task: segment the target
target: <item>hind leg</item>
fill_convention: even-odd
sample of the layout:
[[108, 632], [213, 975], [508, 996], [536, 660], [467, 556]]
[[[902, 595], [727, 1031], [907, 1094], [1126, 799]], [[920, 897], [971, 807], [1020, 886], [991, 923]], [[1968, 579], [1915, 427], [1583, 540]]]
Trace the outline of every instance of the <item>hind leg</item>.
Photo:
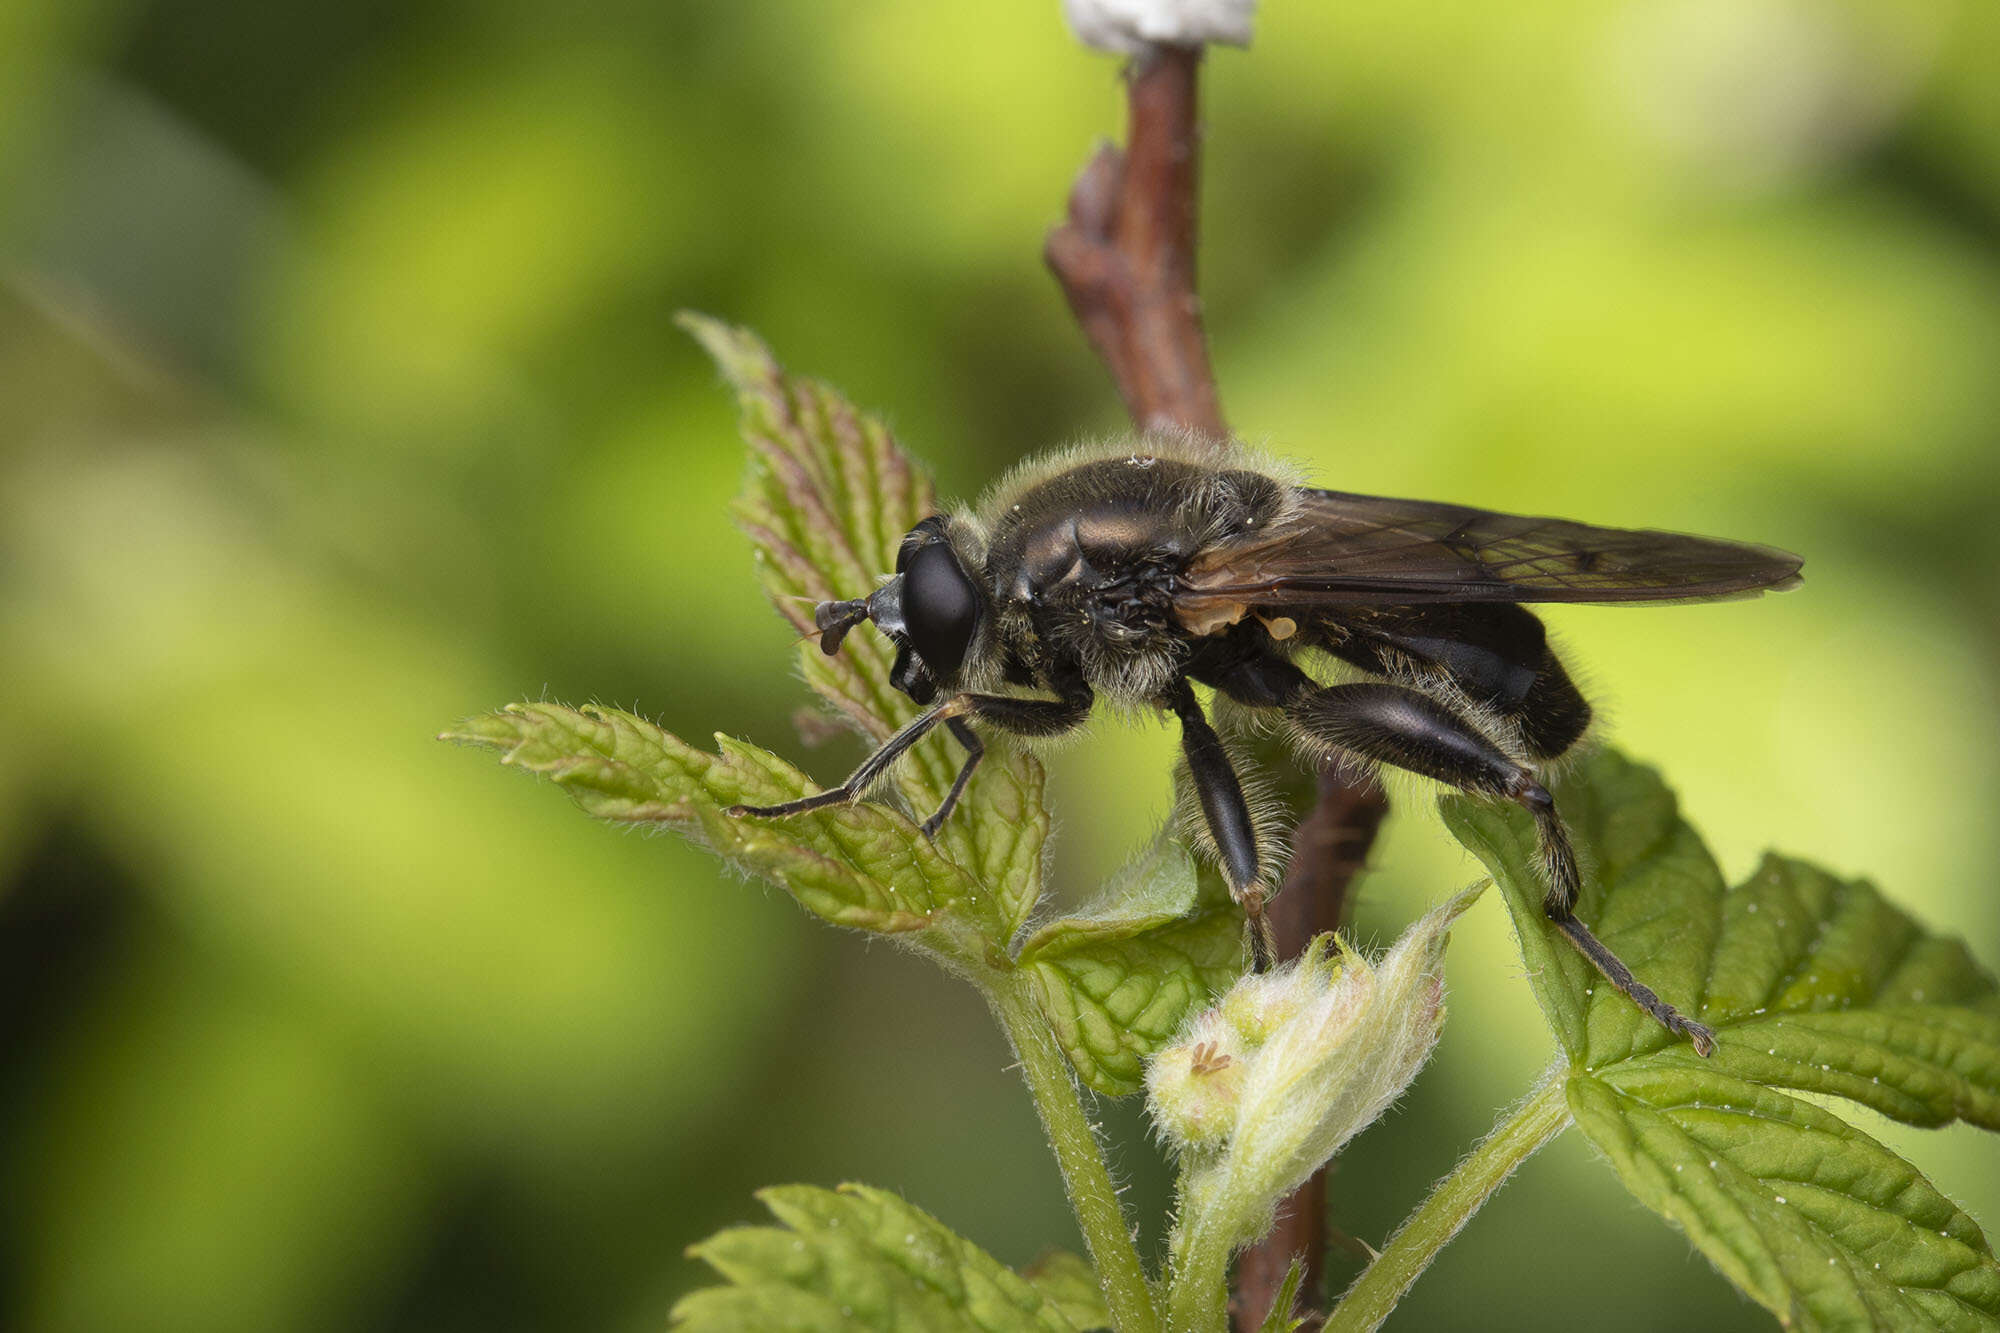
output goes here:
[[1329, 651], [1371, 672], [1391, 676], [1407, 673], [1436, 679], [1510, 725], [1529, 758], [1551, 760], [1568, 751], [1587, 731], [1593, 712], [1553, 650], [1539, 617], [1514, 604], [1444, 604], [1396, 608], [1374, 613], [1348, 636], [1325, 644]]
[[1712, 1051], [1713, 1032], [1679, 1013], [1643, 984], [1572, 912], [1582, 881], [1572, 846], [1551, 795], [1531, 770], [1508, 755], [1473, 724], [1442, 702], [1412, 688], [1386, 683], [1360, 683], [1322, 688], [1300, 698], [1285, 709], [1288, 717], [1310, 741], [1431, 777], [1470, 794], [1512, 801], [1527, 809], [1535, 820], [1548, 889], [1543, 904], [1545, 914], [1580, 952], [1621, 991], [1670, 1031], [1686, 1034], [1700, 1055]]

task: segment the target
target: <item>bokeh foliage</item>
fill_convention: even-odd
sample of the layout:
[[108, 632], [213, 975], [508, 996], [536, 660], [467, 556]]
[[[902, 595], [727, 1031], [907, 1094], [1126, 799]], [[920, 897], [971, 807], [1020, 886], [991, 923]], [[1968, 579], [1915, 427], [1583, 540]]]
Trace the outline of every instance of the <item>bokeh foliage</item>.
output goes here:
[[[795, 364], [882, 408], [950, 494], [968, 492], [1029, 448], [1118, 425], [1118, 409], [1036, 258], [1074, 167], [1121, 114], [1111, 65], [1075, 50], [1050, 4], [511, 4], [20, 0], [0, 8], [0, 839], [7, 1328], [653, 1327], [701, 1273], [680, 1248], [753, 1212], [749, 1191], [773, 1179], [870, 1179], [957, 1223], [1006, 1265], [1075, 1239], [1029, 1112], [978, 1009], [890, 950], [863, 952], [669, 840], [617, 835], [429, 740], [439, 721], [507, 697], [606, 699], [688, 733], [752, 735], [827, 778], [857, 749], [794, 743], [791, 632], [765, 608], [727, 508], [742, 473], [727, 398], [670, 313], [694, 305], [764, 330]], [[1512, 6], [1266, 3], [1256, 50], [1210, 63], [1204, 281], [1225, 405], [1238, 428], [1336, 485], [1755, 538], [1807, 554], [1806, 587], [1760, 604], [1552, 615], [1608, 704], [1608, 732], [1667, 771], [1733, 882], [1773, 843], [1885, 884], [1925, 923], [1996, 957], [2000, 683], [2000, 29], [1991, 7], [1932, 0], [1543, 0]], [[1555, 1325], [1764, 1327], [1680, 1242], [1605, 1189], [1572, 1135], [1510, 1185], [1411, 1297], [1412, 1327], [1492, 1328], [1496, 1309]], [[1458, 926], [1452, 1027], [1407, 1109], [1350, 1148], [1335, 1187], [1340, 1224], [1376, 1241], [1543, 1059], [1548, 1045], [1497, 905]], [[1164, 731], [1111, 724], [1051, 758], [1059, 885], [1091, 885], [1143, 844], [1170, 802]], [[1388, 932], [1479, 872], [1407, 792], [1367, 887], [1362, 926]], [[1904, 1131], [1869, 1123], [1990, 1227], [2000, 1215], [2000, 1163], [1968, 1131]], [[1163, 1170], [1136, 1134], [1125, 1169], [1143, 1213], [1158, 1213]]]

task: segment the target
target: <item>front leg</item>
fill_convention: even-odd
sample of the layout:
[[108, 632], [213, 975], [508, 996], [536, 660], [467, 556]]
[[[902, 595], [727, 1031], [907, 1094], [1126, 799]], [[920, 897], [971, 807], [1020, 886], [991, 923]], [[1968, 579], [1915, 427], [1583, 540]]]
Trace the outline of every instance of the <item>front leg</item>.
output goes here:
[[1267, 892], [1262, 880], [1254, 823], [1226, 747], [1209, 723], [1190, 685], [1182, 678], [1168, 692], [1168, 702], [1181, 723], [1183, 751], [1203, 814], [1216, 846], [1232, 896], [1243, 906], [1248, 921], [1253, 971], [1268, 971], [1275, 959], [1275, 936], [1264, 910]]
[[724, 814], [733, 817], [783, 818], [858, 800], [882, 777], [893, 764], [939, 723], [954, 719], [966, 711], [955, 698], [929, 708], [892, 736], [864, 760], [840, 786], [814, 795], [770, 807], [733, 806], [724, 810]]
[[[998, 695], [966, 694], [953, 701], [978, 719], [1020, 735], [1039, 736], [1059, 734], [1083, 723], [1095, 699], [1086, 687], [1061, 700], [1023, 699]], [[952, 785], [937, 810], [921, 825], [926, 837], [934, 837], [954, 809], [984, 755], [984, 745], [974, 731], [961, 718], [953, 717], [945, 724], [968, 754]]]
[[1031, 737], [1050, 737], [1073, 730], [1086, 720], [1094, 704], [1094, 693], [1089, 686], [1079, 682], [1065, 690], [1061, 697], [1054, 699], [971, 693], [959, 695], [952, 701], [964, 714], [1013, 734]]
[[984, 756], [984, 746], [975, 732], [960, 719], [952, 718], [946, 722], [947, 729], [966, 752], [966, 757], [949, 790], [937, 809], [921, 826], [926, 837], [934, 837], [954, 809]]
[[939, 723], [946, 723], [970, 755], [938, 811], [923, 825], [926, 834], [934, 834], [957, 801], [984, 751], [975, 733], [958, 719], [970, 717], [1021, 735], [1049, 736], [1073, 729], [1087, 717], [1094, 700], [1089, 688], [1080, 686], [1062, 699], [1017, 698], [1003, 695], [960, 694], [931, 707], [882, 744], [840, 786], [814, 795], [770, 807], [732, 806], [723, 812], [732, 817], [782, 818], [860, 800], [888, 769]]

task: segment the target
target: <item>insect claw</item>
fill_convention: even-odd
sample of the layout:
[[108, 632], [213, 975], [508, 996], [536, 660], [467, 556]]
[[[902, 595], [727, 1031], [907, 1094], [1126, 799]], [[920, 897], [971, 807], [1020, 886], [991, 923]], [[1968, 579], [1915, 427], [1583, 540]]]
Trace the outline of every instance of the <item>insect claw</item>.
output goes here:
[[1257, 973], [1269, 972], [1276, 964], [1277, 944], [1274, 927], [1265, 911], [1266, 895], [1261, 885], [1251, 885], [1238, 896], [1245, 913], [1251, 958], [1251, 971]]

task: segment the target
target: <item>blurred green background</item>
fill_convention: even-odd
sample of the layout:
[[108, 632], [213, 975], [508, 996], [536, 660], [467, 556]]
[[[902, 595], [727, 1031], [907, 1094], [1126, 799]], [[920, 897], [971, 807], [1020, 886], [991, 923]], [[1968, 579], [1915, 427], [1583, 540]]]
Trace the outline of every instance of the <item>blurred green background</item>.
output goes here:
[[[836, 934], [675, 842], [592, 826], [558, 794], [430, 738], [457, 717], [518, 697], [616, 702], [690, 735], [751, 735], [832, 777], [855, 747], [802, 745], [786, 630], [761, 602], [725, 508], [742, 468], [729, 399], [669, 315], [690, 305], [757, 328], [787, 361], [883, 411], [951, 493], [970, 493], [1022, 452], [1121, 425], [1120, 408], [1039, 262], [1040, 239], [1096, 137], [1123, 133], [1116, 65], [1073, 44], [1054, 2], [466, 3], [449, 0], [10, 0], [0, 13], [0, 1327], [33, 1331], [651, 1328], [704, 1272], [680, 1251], [717, 1226], [759, 1218], [757, 1185], [859, 1179], [898, 1190], [1014, 1263], [1076, 1237], [1010, 1057], [970, 993], [894, 950]], [[1557, 0], [1499, 5], [1268, 0], [1254, 49], [1209, 62], [1204, 285], [1225, 407], [1239, 430], [1339, 487], [1761, 539], [1808, 555], [1804, 589], [1760, 604], [1553, 613], [1621, 745], [1663, 767], [1733, 875], [1772, 844], [1878, 880], [1900, 902], [2000, 963], [2000, 830], [2000, 10], [1944, 0]], [[1401, 1321], [1414, 1329], [1767, 1327], [1570, 1136], [1528, 1167], [1416, 1287]], [[1338, 1223], [1376, 1243], [1549, 1055], [1499, 902], [1488, 897], [1457, 931], [1448, 1035], [1405, 1106], [1349, 1149], [1332, 1184]], [[1055, 756], [1058, 884], [1079, 893], [1145, 839], [1169, 804], [1168, 732], [1109, 724]], [[1362, 934], [1388, 934], [1477, 872], [1407, 786], [1361, 901]], [[2000, 1147], [1968, 1130], [1910, 1133], [1865, 1117], [1988, 1224], [2000, 1226]], [[1101, 1107], [1151, 1246], [1167, 1196], [1165, 1168], [1130, 1101]]]

